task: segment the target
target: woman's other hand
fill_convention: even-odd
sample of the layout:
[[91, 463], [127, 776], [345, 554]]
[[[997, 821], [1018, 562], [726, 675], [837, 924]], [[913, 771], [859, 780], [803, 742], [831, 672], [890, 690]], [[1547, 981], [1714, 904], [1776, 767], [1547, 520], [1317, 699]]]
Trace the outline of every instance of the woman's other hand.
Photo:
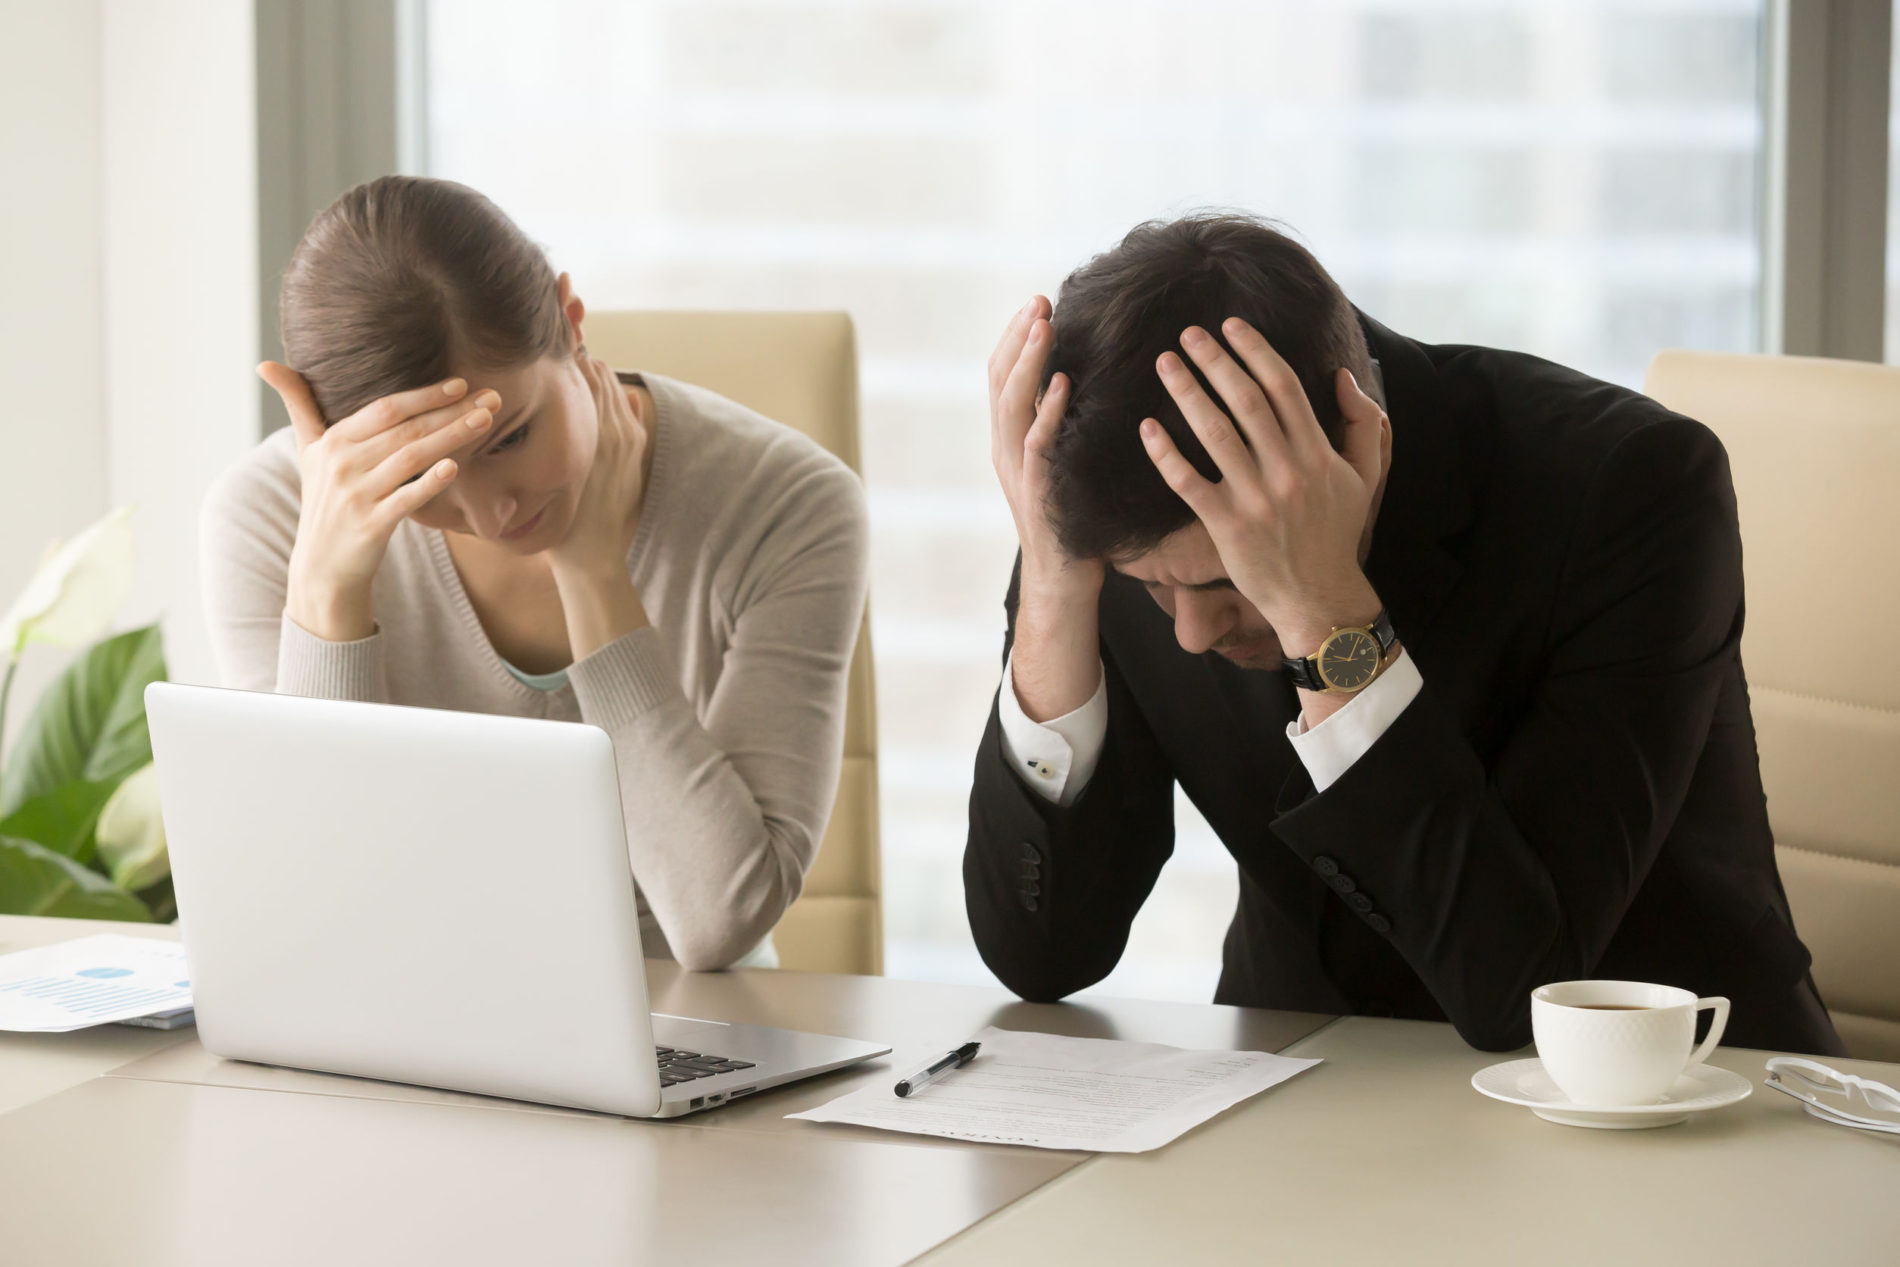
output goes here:
[[579, 361], [594, 398], [599, 423], [595, 455], [565, 538], [546, 552], [563, 608], [572, 656], [577, 662], [649, 621], [628, 570], [628, 556], [639, 522], [645, 489], [646, 461], [651, 434], [610, 366], [583, 352]]
[[492, 426], [500, 397], [488, 390], [466, 401], [467, 383], [459, 378], [380, 398], [327, 428], [304, 377], [278, 362], [260, 364], [258, 375], [279, 394], [289, 414], [298, 447], [302, 489], [300, 519], [289, 565], [286, 614], [307, 632], [329, 641], [353, 641], [370, 636], [375, 628], [370, 589], [398, 523], [434, 498], [454, 480], [458, 467], [449, 455], [484, 436]]
[[637, 530], [644, 493], [645, 459], [651, 435], [612, 369], [605, 362], [582, 353], [580, 364], [594, 398], [598, 421], [598, 438], [594, 457], [567, 535], [547, 552], [554, 570], [584, 577], [602, 578], [626, 575], [627, 557]]

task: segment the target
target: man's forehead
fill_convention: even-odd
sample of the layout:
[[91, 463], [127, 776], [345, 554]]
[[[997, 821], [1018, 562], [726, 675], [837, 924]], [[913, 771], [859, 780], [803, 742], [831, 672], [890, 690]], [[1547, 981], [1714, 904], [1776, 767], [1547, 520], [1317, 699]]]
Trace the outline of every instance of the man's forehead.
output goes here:
[[1109, 559], [1108, 564], [1114, 571], [1144, 584], [1200, 590], [1235, 589], [1215, 550], [1204, 551], [1169, 547], [1177, 539], [1172, 537], [1155, 548], [1140, 554]]

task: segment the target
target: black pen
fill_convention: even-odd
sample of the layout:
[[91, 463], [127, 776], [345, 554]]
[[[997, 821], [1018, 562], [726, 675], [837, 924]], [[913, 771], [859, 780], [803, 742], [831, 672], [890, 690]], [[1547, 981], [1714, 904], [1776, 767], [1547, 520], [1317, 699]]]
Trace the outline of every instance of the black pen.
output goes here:
[[894, 1089], [897, 1097], [906, 1097], [952, 1069], [959, 1068], [973, 1060], [977, 1054], [980, 1044], [973, 1040], [933, 1061], [915, 1073], [897, 1083]]

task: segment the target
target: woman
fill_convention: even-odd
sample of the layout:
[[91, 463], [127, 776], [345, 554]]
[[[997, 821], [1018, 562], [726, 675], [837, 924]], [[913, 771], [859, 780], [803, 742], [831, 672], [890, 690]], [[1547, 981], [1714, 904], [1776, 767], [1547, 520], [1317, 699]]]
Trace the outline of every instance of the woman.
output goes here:
[[[495, 205], [469, 188], [443, 181], [388, 176], [350, 190], [313, 221], [284, 274], [280, 314], [287, 363], [259, 366], [293, 419], [215, 483], [202, 513], [202, 575], [214, 651], [226, 684], [244, 689], [590, 722], [613, 737], [646, 952], [697, 969], [773, 961], [768, 932], [797, 894], [822, 838], [840, 770], [847, 674], [866, 590], [867, 522], [857, 477], [812, 441], [711, 392], [650, 374], [616, 373], [583, 349], [584, 308], [570, 283]], [[549, 842], [522, 840], [524, 861]]]

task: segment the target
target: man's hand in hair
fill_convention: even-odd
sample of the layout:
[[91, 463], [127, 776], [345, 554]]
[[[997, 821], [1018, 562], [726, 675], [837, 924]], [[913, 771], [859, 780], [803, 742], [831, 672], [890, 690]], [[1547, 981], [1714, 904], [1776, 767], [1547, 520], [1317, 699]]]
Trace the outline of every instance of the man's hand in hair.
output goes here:
[[1163, 353], [1156, 365], [1164, 384], [1222, 475], [1218, 484], [1201, 476], [1155, 419], [1144, 420], [1140, 431], [1149, 456], [1173, 491], [1183, 498], [1208, 530], [1231, 580], [1274, 628], [1288, 657], [1311, 655], [1334, 627], [1370, 623], [1382, 606], [1361, 568], [1360, 547], [1386, 470], [1389, 431], [1386, 416], [1342, 367], [1334, 378], [1344, 422], [1343, 453], [1334, 449], [1316, 418], [1296, 373], [1253, 327], [1232, 317], [1221, 328], [1240, 363], [1198, 326], [1184, 331], [1180, 345], [1222, 397], [1217, 405], [1174, 352]]
[[1101, 680], [1097, 607], [1104, 574], [1100, 561], [1071, 559], [1062, 551], [1048, 516], [1049, 450], [1068, 399], [1068, 377], [1058, 373], [1038, 398], [1042, 371], [1054, 344], [1048, 300], [1036, 295], [1008, 324], [988, 364], [993, 463], [1015, 523], [1022, 555], [1021, 578], [1013, 654], [1014, 689], [1026, 715], [1043, 722], [1078, 709], [1090, 699]]

